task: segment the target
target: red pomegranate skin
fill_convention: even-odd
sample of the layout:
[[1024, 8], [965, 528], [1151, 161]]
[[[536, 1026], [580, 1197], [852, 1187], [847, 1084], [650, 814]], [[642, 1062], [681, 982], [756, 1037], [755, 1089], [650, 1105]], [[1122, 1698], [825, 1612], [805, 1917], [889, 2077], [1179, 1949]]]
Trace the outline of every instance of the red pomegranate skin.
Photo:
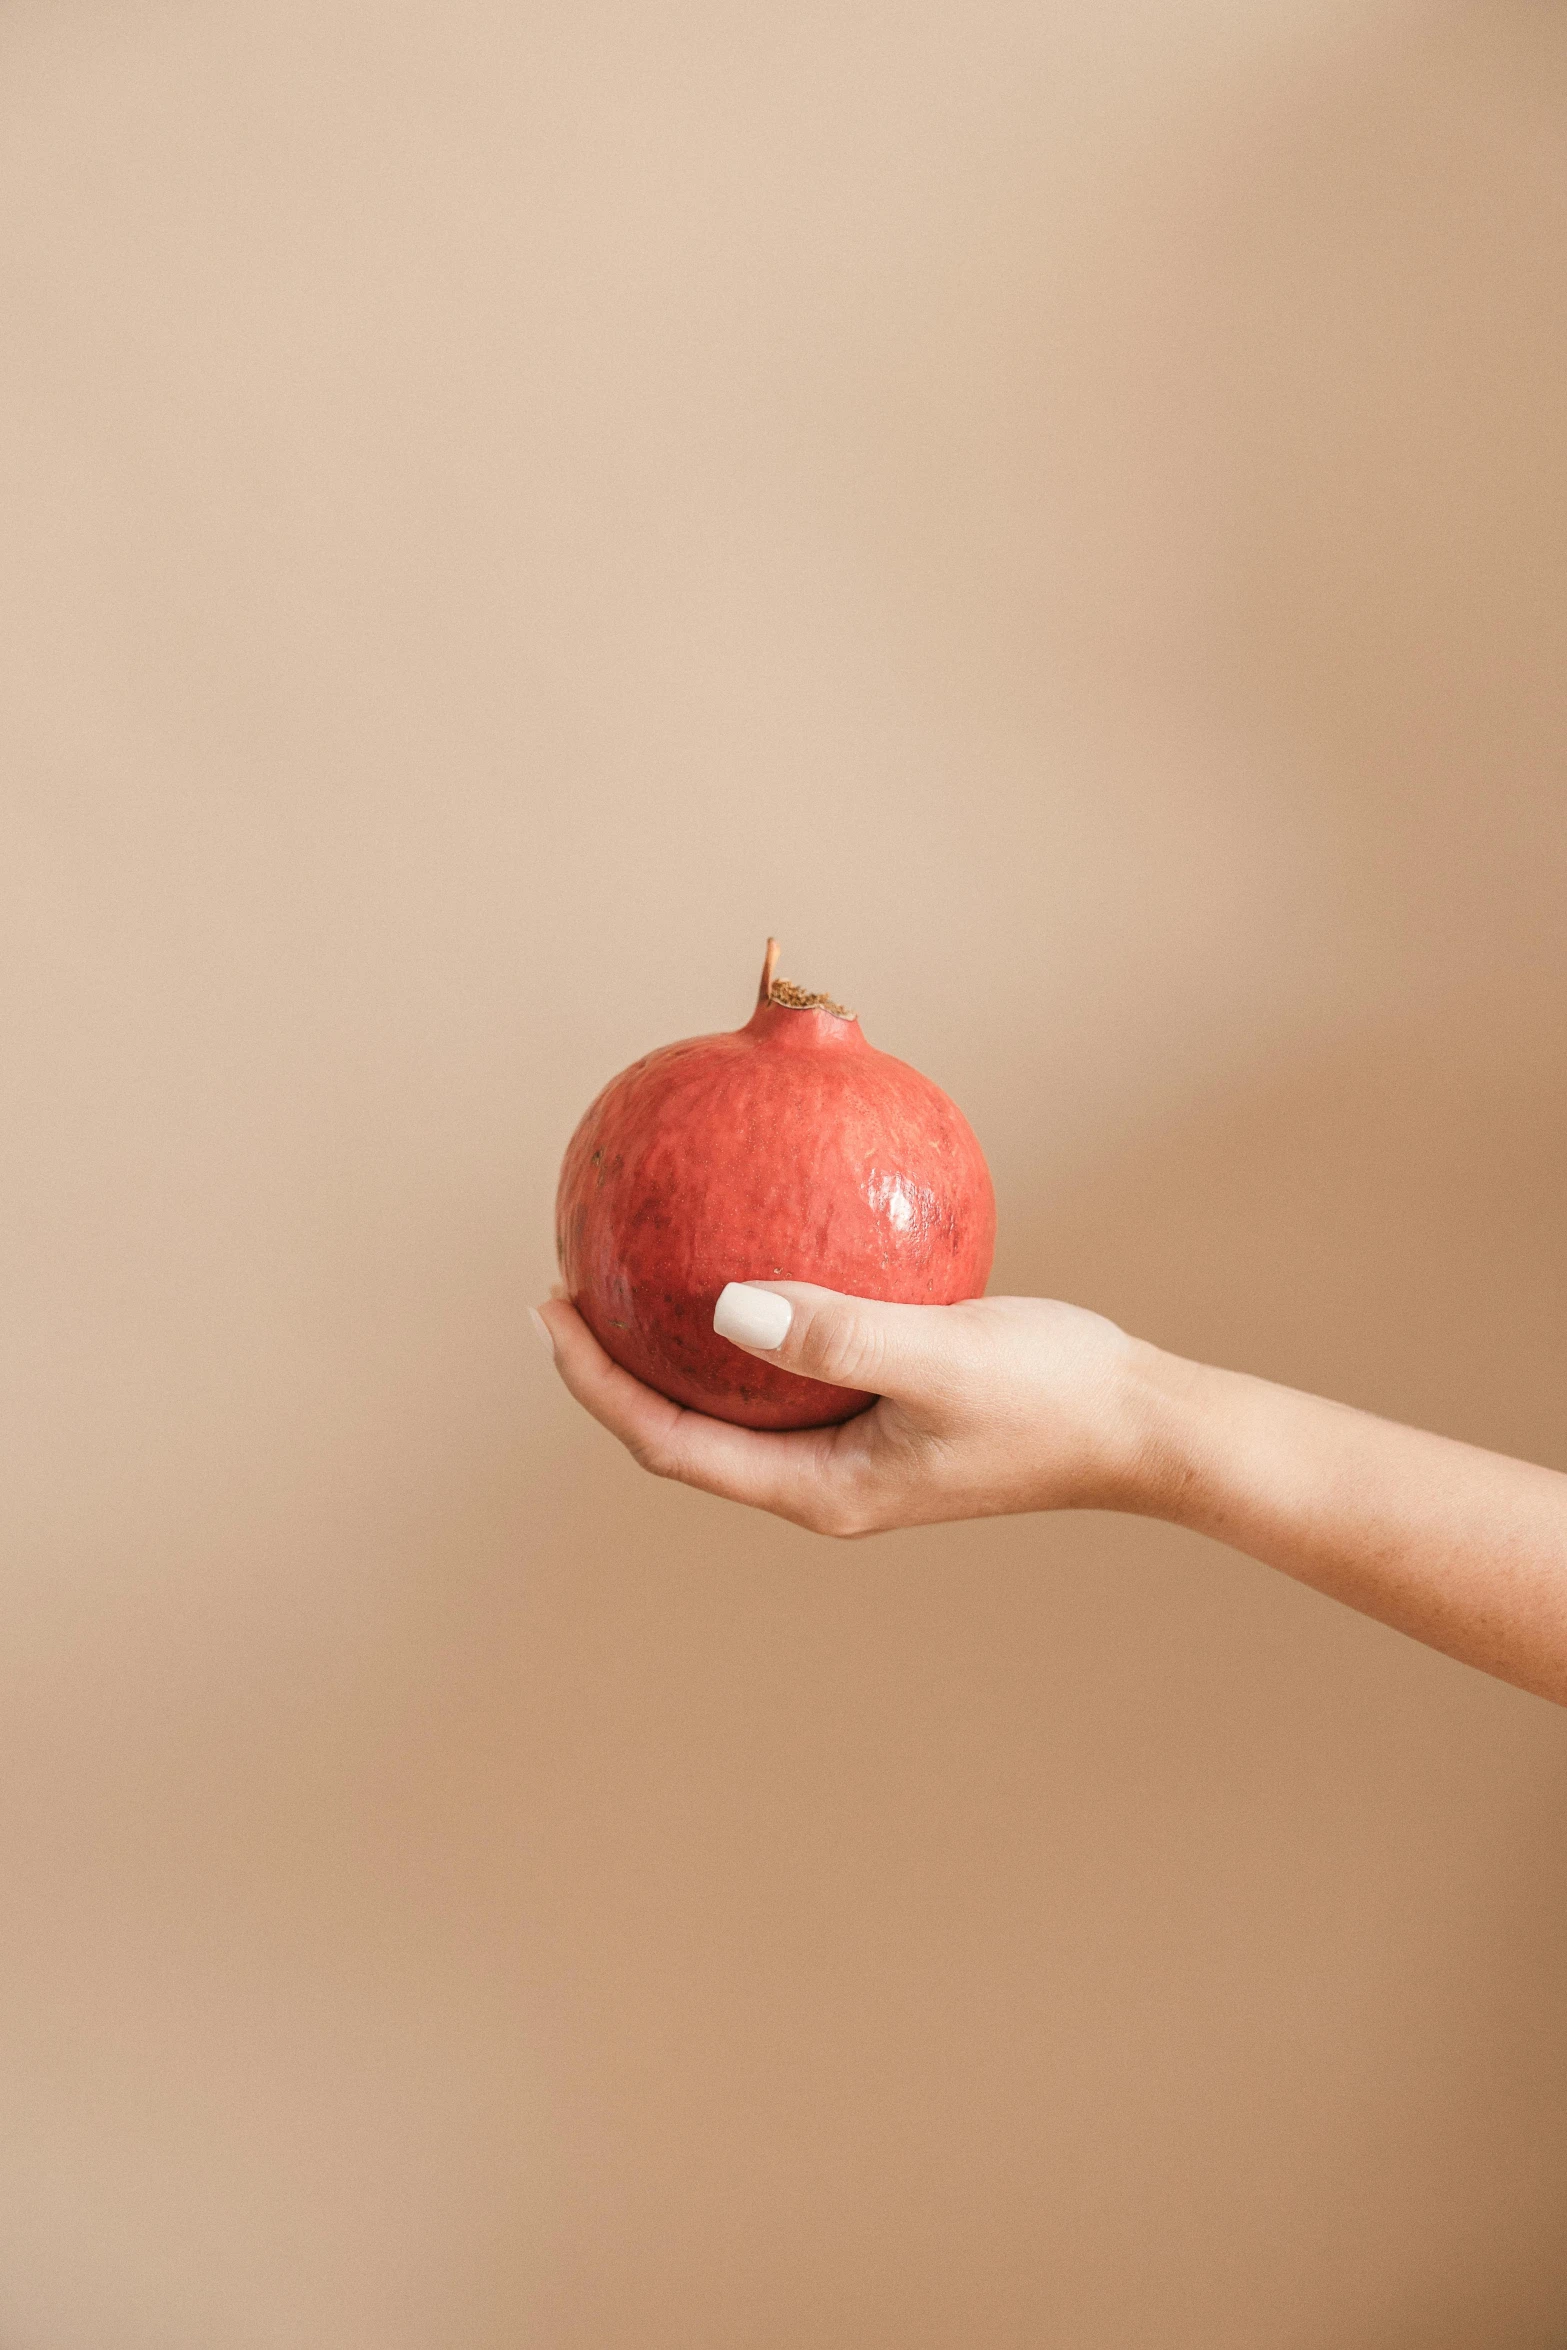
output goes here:
[[845, 1421], [875, 1399], [858, 1391], [803, 1378], [744, 1353], [712, 1331], [713, 1308], [725, 1282], [786, 1277], [898, 1303], [950, 1303], [982, 1295], [991, 1266], [995, 1232], [994, 1190], [978, 1141], [957, 1107], [919, 1071], [869, 1045], [854, 1017], [764, 999], [743, 1029], [677, 1043], [640, 1059], [605, 1087], [581, 1121], [564, 1157], [557, 1202], [557, 1248], [566, 1291], [604, 1349], [634, 1376], [680, 1404], [756, 1429], [791, 1429]]

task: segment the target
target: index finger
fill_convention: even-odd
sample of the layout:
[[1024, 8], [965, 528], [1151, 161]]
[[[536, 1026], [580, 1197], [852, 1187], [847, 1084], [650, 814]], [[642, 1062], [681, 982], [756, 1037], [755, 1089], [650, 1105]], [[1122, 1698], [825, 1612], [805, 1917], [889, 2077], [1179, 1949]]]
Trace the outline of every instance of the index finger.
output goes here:
[[577, 1402], [622, 1442], [645, 1469], [723, 1498], [757, 1507], [817, 1530], [823, 1530], [833, 1502], [831, 1467], [838, 1427], [773, 1433], [749, 1430], [681, 1406], [656, 1393], [610, 1359], [572, 1305], [555, 1298], [539, 1309], [553, 1348], [557, 1371]]

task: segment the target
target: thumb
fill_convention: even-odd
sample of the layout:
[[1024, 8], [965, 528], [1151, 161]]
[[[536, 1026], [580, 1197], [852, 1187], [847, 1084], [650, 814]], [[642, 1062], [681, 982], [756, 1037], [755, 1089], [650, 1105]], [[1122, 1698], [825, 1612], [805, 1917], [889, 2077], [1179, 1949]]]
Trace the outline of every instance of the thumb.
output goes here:
[[936, 1328], [945, 1320], [943, 1308], [888, 1304], [797, 1282], [729, 1283], [720, 1294], [713, 1317], [714, 1331], [749, 1353], [802, 1376], [853, 1389], [900, 1398], [913, 1396], [929, 1385], [940, 1351]]

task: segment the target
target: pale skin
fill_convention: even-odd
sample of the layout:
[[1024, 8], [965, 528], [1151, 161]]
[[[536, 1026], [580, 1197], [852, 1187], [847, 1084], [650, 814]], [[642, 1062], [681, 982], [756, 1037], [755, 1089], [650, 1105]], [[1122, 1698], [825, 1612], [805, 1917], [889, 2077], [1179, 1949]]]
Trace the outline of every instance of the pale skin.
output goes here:
[[877, 1395], [872, 1408], [835, 1428], [758, 1434], [674, 1405], [614, 1365], [564, 1297], [551, 1298], [538, 1316], [565, 1386], [650, 1471], [841, 1539], [952, 1519], [1080, 1507], [1141, 1514], [1207, 1534], [1453, 1657], [1555, 1702], [1567, 1704], [1567, 1476], [1257, 1379], [1182, 1359], [1131, 1337], [1097, 1314], [1057, 1301], [1001, 1296], [948, 1307], [897, 1307], [782, 1280], [748, 1285], [787, 1300], [793, 1316], [780, 1344], [744, 1348], [763, 1362]]

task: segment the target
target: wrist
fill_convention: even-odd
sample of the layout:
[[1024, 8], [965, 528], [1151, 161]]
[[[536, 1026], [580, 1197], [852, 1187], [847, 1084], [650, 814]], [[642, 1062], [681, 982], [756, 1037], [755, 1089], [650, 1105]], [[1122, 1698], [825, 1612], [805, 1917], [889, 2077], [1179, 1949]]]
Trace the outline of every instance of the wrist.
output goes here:
[[1188, 1524], [1200, 1506], [1201, 1400], [1205, 1367], [1136, 1339], [1128, 1340], [1121, 1366], [1117, 1418], [1119, 1436], [1110, 1477], [1110, 1496], [1101, 1507]]

